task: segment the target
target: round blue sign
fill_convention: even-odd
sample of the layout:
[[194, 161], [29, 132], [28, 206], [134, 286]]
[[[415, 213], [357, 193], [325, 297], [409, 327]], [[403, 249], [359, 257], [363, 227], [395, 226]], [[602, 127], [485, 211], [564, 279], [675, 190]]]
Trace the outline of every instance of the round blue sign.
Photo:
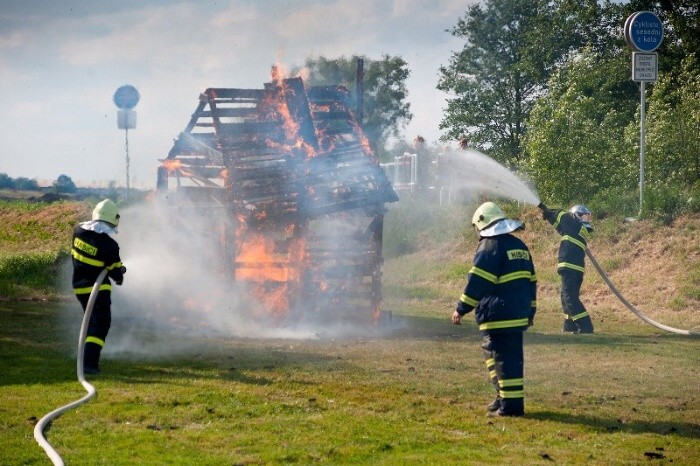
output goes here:
[[135, 107], [139, 101], [140, 96], [139, 93], [135, 87], [130, 85], [125, 85], [118, 88], [114, 93], [113, 100], [116, 106], [121, 109], [131, 109]]
[[625, 38], [628, 44], [634, 51], [641, 52], [651, 52], [657, 49], [661, 44], [663, 37], [663, 27], [661, 21], [654, 13], [647, 11], [634, 13], [634, 14], [628, 17], [625, 23]]

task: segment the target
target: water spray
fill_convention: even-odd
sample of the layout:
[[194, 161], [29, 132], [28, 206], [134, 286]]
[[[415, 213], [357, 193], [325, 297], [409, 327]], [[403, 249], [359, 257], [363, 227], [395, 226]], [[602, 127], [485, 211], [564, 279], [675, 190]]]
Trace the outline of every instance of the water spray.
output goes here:
[[505, 198], [511, 199], [536, 206], [540, 201], [533, 189], [524, 179], [483, 153], [472, 149], [462, 149], [457, 152], [459, 157], [455, 159], [455, 163], [449, 167], [459, 185], [452, 187], [458, 190], [467, 187], [471, 191], [488, 193]]
[[86, 339], [88, 326], [100, 286], [109, 271], [107, 269], [103, 269], [92, 288], [84, 314], [79, 336], [77, 356], [77, 376], [78, 380], [86, 390], [87, 394], [83, 397], [79, 399], [52, 411], [41, 418], [34, 428], [34, 438], [44, 450], [55, 466], [63, 466], [64, 463], [61, 457], [45, 438], [43, 432], [47, 424], [65, 412], [78, 406], [86, 402], [95, 396], [96, 390], [90, 383], [85, 380], [83, 366], [83, 347]]

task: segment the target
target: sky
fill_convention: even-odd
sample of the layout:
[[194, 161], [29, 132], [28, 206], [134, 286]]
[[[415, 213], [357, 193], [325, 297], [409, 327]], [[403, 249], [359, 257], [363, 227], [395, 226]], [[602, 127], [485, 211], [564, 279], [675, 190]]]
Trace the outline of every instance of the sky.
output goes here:
[[[464, 42], [448, 33], [475, 0], [206, 0], [202, 1], [96, 0], [75, 1], [37, 0], [0, 0], [0, 99], [4, 113], [0, 127], [0, 172], [10, 176], [52, 181], [63, 173], [79, 184], [126, 184], [126, 156], [128, 143], [130, 186], [147, 189], [154, 188], [159, 160], [165, 158], [178, 134], [184, 129], [197, 104], [199, 93], [209, 87], [262, 88], [276, 63], [289, 70], [311, 56], [331, 58], [361, 55], [379, 60], [384, 54], [403, 57], [412, 73], [407, 82], [413, 120], [404, 131], [407, 141], [420, 134], [430, 143], [437, 142], [441, 134], [438, 128], [447, 95], [435, 89], [441, 65], [447, 65], [453, 53], [460, 51]], [[117, 128], [117, 109], [112, 99], [116, 89], [129, 83], [140, 92], [136, 128], [126, 132]]]

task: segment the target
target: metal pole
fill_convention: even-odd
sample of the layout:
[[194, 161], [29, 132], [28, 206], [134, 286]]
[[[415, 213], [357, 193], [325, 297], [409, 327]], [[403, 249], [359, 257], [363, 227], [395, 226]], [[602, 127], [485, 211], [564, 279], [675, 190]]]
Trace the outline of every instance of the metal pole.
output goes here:
[[638, 217], [641, 217], [643, 206], [644, 173], [644, 162], [645, 140], [645, 81], [641, 81], [640, 102], [640, 166], [639, 189], [639, 212]]
[[130, 179], [129, 175], [130, 167], [129, 148], [128, 143], [128, 127], [125, 131], [125, 140], [126, 162], [126, 197], [128, 201], [130, 194]]
[[358, 57], [357, 64], [356, 81], [356, 85], [357, 113], [357, 120], [358, 124], [362, 129], [363, 125], [364, 114], [363, 93], [364, 67], [364, 59]]

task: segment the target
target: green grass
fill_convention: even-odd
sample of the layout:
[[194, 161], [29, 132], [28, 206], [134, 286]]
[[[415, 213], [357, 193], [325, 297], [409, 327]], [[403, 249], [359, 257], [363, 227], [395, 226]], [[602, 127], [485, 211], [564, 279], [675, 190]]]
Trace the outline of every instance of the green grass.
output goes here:
[[[396, 312], [385, 336], [324, 340], [211, 339], [181, 342], [198, 348], [171, 358], [105, 357], [102, 375], [93, 380], [98, 397], [56, 419], [45, 434], [67, 464], [387, 464], [647, 464], [647, 454], [661, 455], [672, 464], [694, 464], [700, 449], [700, 411], [695, 373], [700, 362], [696, 339], [658, 334], [641, 325], [600, 324], [600, 334], [585, 336], [563, 335], [555, 330], [559, 317], [548, 316], [526, 335], [526, 362], [527, 418], [488, 420], [484, 408], [492, 397], [479, 347], [480, 338], [472, 322], [458, 327], [451, 325], [445, 312], [433, 312], [429, 318]], [[1, 456], [3, 464], [46, 464], [45, 454], [31, 436], [34, 423], [48, 412], [85, 394], [75, 377], [73, 326], [60, 323], [58, 304], [20, 303], [2, 307], [0, 338], [4, 369], [0, 375], [0, 423], [3, 429]]]
[[[385, 246], [392, 249], [383, 267], [383, 310], [391, 312], [393, 319], [359, 337], [326, 339], [266, 339], [214, 337], [197, 339], [179, 335], [153, 334], [143, 327], [132, 335], [134, 351], [103, 356], [103, 374], [93, 380], [98, 396], [55, 420], [45, 434], [67, 464], [162, 465], [370, 464], [375, 465], [492, 464], [695, 465], [700, 454], [700, 409], [697, 370], [700, 365], [699, 339], [665, 333], [645, 324], [608, 298], [609, 292], [592, 273], [587, 275], [583, 293], [593, 313], [596, 335], [562, 335], [556, 271], [556, 234], [530, 210], [522, 210], [528, 228], [523, 234], [537, 261], [540, 287], [536, 325], [526, 333], [526, 418], [489, 420], [484, 409], [493, 397], [481, 354], [480, 337], [470, 314], [459, 327], [448, 320], [462, 289], [476, 242], [464, 208], [423, 210], [412, 220], [415, 209], [395, 209], [386, 216]], [[56, 293], [49, 302], [12, 299], [0, 299], [0, 464], [48, 464], [48, 459], [31, 434], [36, 422], [47, 413], [86, 394], [76, 379], [75, 361], [80, 309], [74, 298]], [[594, 241], [596, 252], [616, 274], [629, 298], [678, 280], [684, 299], [670, 298], [652, 316], [669, 325], [696, 328], [697, 265], [673, 251], [680, 246], [653, 248], [675, 232], [641, 222], [614, 229], [614, 241], [600, 231], [613, 230], [614, 219], [605, 219]], [[640, 259], [664, 267], [668, 258], [679, 262], [659, 277], [641, 277], [624, 269], [635, 264], [637, 249]], [[23, 292], [47, 293], [27, 282], [41, 275], [28, 260], [16, 273], [30, 273], [21, 283]], [[32, 256], [20, 243], [2, 243], [0, 258]], [[48, 252], [61, 251], [67, 233], [58, 229], [44, 243]], [[170, 356], [142, 355], [139, 345], [161, 348], [184, 347]], [[115, 310], [111, 337], [135, 327]], [[46, 216], [42, 208], [35, 213], [47, 229], [56, 224], [57, 210]], [[676, 245], [694, 243], [697, 233], [692, 222]], [[22, 225], [31, 225], [32, 220], [11, 209], [3, 214]], [[22, 229], [31, 244], [34, 228]], [[666, 276], [679, 268], [690, 273]]]

